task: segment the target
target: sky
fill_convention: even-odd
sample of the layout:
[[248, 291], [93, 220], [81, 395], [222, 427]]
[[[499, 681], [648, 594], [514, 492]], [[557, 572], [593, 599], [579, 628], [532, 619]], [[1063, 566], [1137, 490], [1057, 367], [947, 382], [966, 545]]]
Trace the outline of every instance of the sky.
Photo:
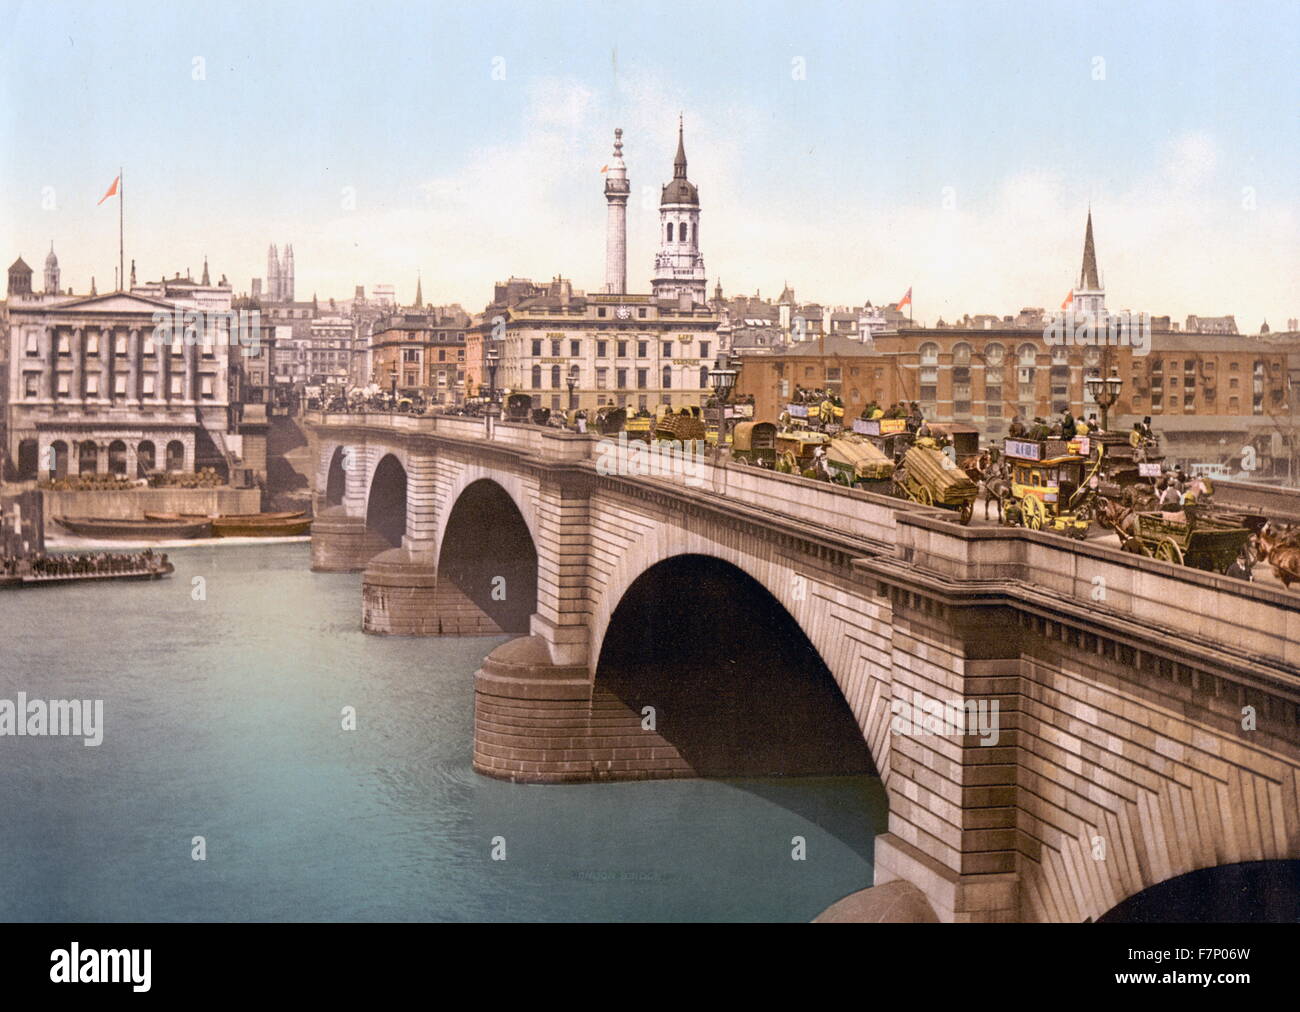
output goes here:
[[126, 254], [143, 279], [201, 270], [204, 256], [242, 292], [266, 272], [267, 245], [294, 244], [297, 298], [350, 298], [355, 285], [393, 284], [408, 303], [420, 277], [426, 301], [482, 309], [498, 279], [563, 275], [588, 292], [604, 284], [605, 210], [601, 169], [622, 126], [630, 181], [628, 275], [631, 291], [648, 292], [656, 241], [658, 188], [671, 177], [678, 116], [683, 116], [690, 178], [701, 191], [701, 244], [711, 289], [775, 297], [788, 282], [801, 300], [843, 305], [894, 303], [911, 286], [917, 320], [1058, 305], [1078, 275], [1086, 214], [1091, 207], [1108, 307], [1174, 316], [1235, 314], [1243, 331], [1300, 317], [1300, 4], [1288, 2], [902, 2], [600, 3], [517, 0], [512, 3], [168, 3], [0, 0], [0, 256], [23, 256], [39, 275], [52, 240], [68, 287], [111, 289], [117, 260], [117, 199], [95, 204], [123, 167]]

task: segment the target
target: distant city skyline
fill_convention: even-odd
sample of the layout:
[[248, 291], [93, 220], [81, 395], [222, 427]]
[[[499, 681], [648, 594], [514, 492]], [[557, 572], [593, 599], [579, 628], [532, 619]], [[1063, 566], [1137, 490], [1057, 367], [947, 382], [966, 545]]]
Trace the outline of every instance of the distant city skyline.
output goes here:
[[[974, 5], [664, 4], [643, 10], [565, 3], [566, 18], [506, 4], [444, 9], [384, 4], [334, 14], [231, 5], [214, 8], [3, 4], [8, 31], [0, 80], [0, 235], [37, 270], [53, 239], [65, 288], [111, 290], [117, 258], [117, 208], [95, 203], [125, 167], [126, 253], [142, 280], [209, 266], [241, 292], [265, 274], [268, 243], [295, 244], [298, 300], [351, 298], [355, 285], [393, 284], [403, 305], [413, 298], [418, 274], [426, 302], [482, 309], [497, 279], [562, 275], [590, 293], [604, 284], [605, 206], [600, 168], [610, 160], [614, 127], [623, 128], [628, 177], [628, 290], [650, 291], [659, 188], [671, 178], [679, 112], [701, 208], [701, 243], [711, 291], [775, 297], [787, 282], [802, 299], [838, 305], [892, 303], [911, 286], [918, 322], [1058, 305], [1077, 276], [1086, 210], [1091, 206], [1108, 307], [1172, 315], [1235, 315], [1242, 332], [1300, 316], [1300, 208], [1293, 171], [1300, 149], [1292, 55], [1300, 42], [1300, 22], [1289, 5], [1200, 3], [1127, 6], [1095, 3]], [[120, 60], [147, 39], [148, 60]], [[389, 54], [361, 69], [355, 53]]]

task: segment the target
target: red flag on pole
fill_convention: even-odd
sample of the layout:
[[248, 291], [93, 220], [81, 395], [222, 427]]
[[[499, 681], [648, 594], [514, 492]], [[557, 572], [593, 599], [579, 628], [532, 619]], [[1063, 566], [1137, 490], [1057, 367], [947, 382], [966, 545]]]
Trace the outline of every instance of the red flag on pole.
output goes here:
[[1063, 310], [1067, 309], [1073, 302], [1073, 291], [1071, 290], [1067, 295], [1060, 308]]
[[97, 206], [101, 204], [111, 196], [117, 194], [120, 176], [114, 179], [107, 191], [97, 204]]
[[896, 307], [899, 311], [905, 306], [911, 305], [912, 300], [912, 290], [910, 286], [906, 293], [898, 303]]

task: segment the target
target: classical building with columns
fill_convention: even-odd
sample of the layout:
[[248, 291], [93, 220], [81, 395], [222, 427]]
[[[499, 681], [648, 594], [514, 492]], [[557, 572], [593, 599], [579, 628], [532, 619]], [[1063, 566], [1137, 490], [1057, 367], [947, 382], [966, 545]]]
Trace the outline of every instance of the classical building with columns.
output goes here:
[[[7, 302], [8, 334], [6, 473], [20, 479], [95, 472], [137, 477], [154, 470], [192, 471], [201, 466], [227, 467], [243, 450], [232, 430], [229, 389], [231, 292], [229, 285], [200, 284], [178, 277], [127, 291], [91, 296], [31, 291], [31, 269], [20, 258], [10, 270]], [[198, 321], [203, 332], [192, 342], [153, 343], [161, 320], [181, 331]]]

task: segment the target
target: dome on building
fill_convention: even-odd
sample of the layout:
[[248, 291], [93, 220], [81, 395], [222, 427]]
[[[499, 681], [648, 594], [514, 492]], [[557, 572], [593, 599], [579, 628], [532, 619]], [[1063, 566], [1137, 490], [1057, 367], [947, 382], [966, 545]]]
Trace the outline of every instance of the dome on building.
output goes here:
[[674, 178], [662, 188], [661, 206], [671, 204], [699, 204], [698, 189], [687, 180], [687, 164], [684, 148], [683, 129], [679, 121], [679, 144], [674, 164]]
[[51, 249], [45, 260], [45, 266], [46, 270], [54, 269], [58, 267], [58, 260], [53, 248], [53, 244], [51, 242]]

